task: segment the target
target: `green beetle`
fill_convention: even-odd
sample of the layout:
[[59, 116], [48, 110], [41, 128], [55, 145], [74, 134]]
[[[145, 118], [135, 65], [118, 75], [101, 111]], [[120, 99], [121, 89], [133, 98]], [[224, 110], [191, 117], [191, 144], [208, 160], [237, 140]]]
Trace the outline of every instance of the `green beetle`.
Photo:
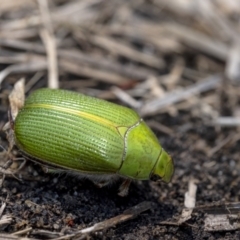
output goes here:
[[[171, 158], [160, 145], [157, 138], [147, 125], [139, 116], [136, 112], [126, 107], [121, 106], [102, 100], [65, 90], [43, 89], [39, 89], [30, 95], [23, 107], [19, 112], [14, 122], [14, 137], [15, 143], [21, 152], [25, 155], [45, 165], [58, 169], [62, 169], [66, 171], [77, 172], [84, 176], [99, 180], [107, 181], [118, 176], [128, 180], [135, 179], [137, 180], [160, 179], [166, 182], [170, 182], [174, 169], [173, 162]], [[120, 195], [126, 195], [129, 184], [125, 182], [122, 186]]]

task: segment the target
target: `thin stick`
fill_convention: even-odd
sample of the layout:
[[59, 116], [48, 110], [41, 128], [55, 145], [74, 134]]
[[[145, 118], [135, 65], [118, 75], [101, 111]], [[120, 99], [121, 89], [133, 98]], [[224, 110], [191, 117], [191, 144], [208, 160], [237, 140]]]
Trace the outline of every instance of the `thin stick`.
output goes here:
[[165, 95], [163, 98], [159, 99], [158, 98], [151, 101], [150, 101], [143, 106], [140, 112], [141, 115], [143, 116], [155, 114], [155, 113], [164, 108], [173, 104], [189, 98], [194, 95], [202, 93], [213, 89], [220, 85], [222, 79], [220, 75], [214, 75], [207, 78], [202, 81], [185, 88], [181, 90], [176, 92], [176, 91], [171, 92]]
[[54, 36], [53, 28], [51, 23], [51, 19], [47, 0], [38, 0], [39, 7], [44, 28], [40, 33], [42, 39], [46, 48], [47, 53], [48, 65], [48, 87], [51, 88], [55, 88], [53, 89], [59, 88], [58, 73], [57, 53], [55, 37]]
[[120, 99], [120, 100], [124, 102], [133, 108], [137, 109], [138, 108], [141, 106], [141, 102], [139, 101], [138, 101], [132, 97], [127, 93], [121, 89], [117, 87], [112, 87], [112, 91], [116, 97]]
[[114, 84], [121, 84], [128, 83], [130, 80], [126, 78], [121, 76], [121, 75], [105, 71], [99, 69], [95, 69], [85, 65], [84, 67], [82, 64], [81, 69], [78, 64], [73, 62], [73, 61], [60, 60], [59, 63], [61, 68], [65, 70], [64, 71], [74, 74], [78, 75], [83, 76], [83, 75], [91, 78], [97, 79], [97, 80]]
[[114, 226], [117, 224], [127, 221], [136, 217], [143, 212], [148, 210], [151, 209], [153, 203], [145, 201], [125, 211], [124, 212], [124, 213], [117, 216], [101, 222], [97, 223], [91, 227], [86, 228], [79, 231], [73, 234], [67, 235], [54, 239], [55, 240], [60, 240], [76, 236], [76, 235], [89, 234], [98, 231], [104, 230]]
[[95, 44], [103, 48], [116, 55], [120, 55], [142, 63], [147, 65], [158, 69], [161, 68], [165, 67], [165, 62], [160, 57], [156, 57], [152, 55], [146, 54], [141, 52], [122, 42], [119, 42], [109, 37], [103, 36], [95, 36], [97, 35], [90, 37], [90, 41]]
[[2, 82], [9, 74], [18, 73], [25, 73], [34, 72], [42, 70], [44, 70], [47, 68], [47, 64], [45, 60], [41, 59], [37, 60], [36, 60], [29, 62], [19, 64], [11, 65], [0, 72], [0, 86]]
[[22, 235], [28, 233], [32, 230], [32, 227], [27, 227], [29, 228], [26, 228], [22, 230], [12, 233], [12, 235]]
[[[60, 59], [64, 59], [67, 61], [72, 60], [70, 61], [78, 62], [79, 65], [88, 65], [93, 67], [91, 68], [96, 68], [106, 70], [120, 74], [128, 78], [133, 79], [140, 80], [144, 80], [152, 75], [156, 75], [158, 73], [152, 69], [132, 65], [130, 66], [116, 62], [112, 62], [112, 61], [108, 59], [100, 58], [99, 56], [95, 56], [91, 54], [86, 54], [82, 52], [77, 49], [72, 50], [67, 50], [59, 49], [57, 53]], [[0, 39], [0, 45], [3, 46], [27, 51], [28, 52], [32, 52], [44, 54], [46, 53], [45, 48], [40, 44], [21, 40], [9, 39]], [[27, 54], [26, 58], [29, 57]]]
[[213, 123], [215, 125], [221, 126], [224, 127], [235, 127], [240, 126], [240, 118], [238, 117], [220, 117], [216, 119], [215, 119]]

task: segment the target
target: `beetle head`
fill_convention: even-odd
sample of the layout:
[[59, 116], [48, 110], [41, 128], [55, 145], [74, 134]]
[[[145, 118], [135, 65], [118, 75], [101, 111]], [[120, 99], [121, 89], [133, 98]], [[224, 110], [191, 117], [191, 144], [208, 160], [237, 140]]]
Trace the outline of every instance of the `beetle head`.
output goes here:
[[151, 180], [156, 181], [160, 179], [165, 182], [170, 182], [174, 172], [174, 166], [173, 161], [170, 155], [163, 149], [162, 150], [156, 164], [152, 172], [152, 174], [150, 178]]

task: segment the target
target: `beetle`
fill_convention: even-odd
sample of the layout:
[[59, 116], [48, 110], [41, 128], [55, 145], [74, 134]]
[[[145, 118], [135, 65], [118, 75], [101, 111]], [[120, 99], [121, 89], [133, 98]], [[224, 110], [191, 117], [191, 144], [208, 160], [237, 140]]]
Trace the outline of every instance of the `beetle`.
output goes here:
[[87, 177], [98, 182], [102, 181], [107, 184], [112, 179], [119, 177], [126, 179], [120, 188], [120, 195], [126, 195], [128, 191], [128, 187], [131, 180], [163, 180], [165, 183], [170, 181], [174, 171], [174, 167], [172, 159], [168, 153], [162, 148], [157, 138], [152, 131], [134, 110], [103, 100], [66, 90], [48, 89], [43, 88], [35, 91], [27, 98], [24, 105], [17, 115], [14, 121], [14, 141], [19, 150], [26, 156], [35, 161], [51, 168], [76, 173], [81, 176]]

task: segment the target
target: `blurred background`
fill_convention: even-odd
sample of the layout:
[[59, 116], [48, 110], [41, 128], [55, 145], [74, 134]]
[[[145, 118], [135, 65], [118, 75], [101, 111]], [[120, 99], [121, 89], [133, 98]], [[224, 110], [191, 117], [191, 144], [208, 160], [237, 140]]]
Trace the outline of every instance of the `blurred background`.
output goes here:
[[[121, 239], [239, 239], [238, 224], [234, 221], [230, 223], [225, 218], [223, 227], [210, 227], [203, 213], [211, 209], [220, 215], [229, 202], [237, 215], [239, 207], [240, 161], [239, 157], [240, 137], [240, 2], [235, 0], [214, 0], [210, 1], [192, 0], [110, 0], [37, 0], [0, 0], [0, 125], [1, 129], [8, 120], [8, 96], [16, 82], [23, 76], [26, 80], [25, 91], [26, 95], [39, 88], [45, 87], [68, 89], [124, 105], [136, 110], [156, 134], [164, 148], [172, 155], [175, 163], [175, 174], [171, 184], [142, 182], [134, 183], [127, 198], [122, 199], [116, 195], [116, 189], [98, 189], [88, 181], [82, 183], [69, 176], [52, 176], [46, 180], [31, 181], [23, 174], [27, 180], [22, 183], [10, 176], [6, 178], [0, 191], [0, 199], [6, 203], [6, 208], [1, 217], [9, 217], [9, 222], [0, 223], [0, 230], [5, 234], [19, 233], [14, 236], [44, 237], [39, 231], [44, 229], [47, 236], [53, 231], [69, 234], [120, 214], [128, 208], [145, 201], [150, 201], [152, 205], [150, 209], [133, 220], [89, 235], [94, 238]], [[190, 190], [193, 183], [198, 192], [194, 196], [196, 209], [182, 222], [182, 210], [187, 208], [185, 192]], [[6, 149], [8, 145], [5, 134], [1, 133], [1, 146]], [[1, 156], [5, 159], [4, 148]], [[221, 203], [217, 208], [214, 202]], [[19, 156], [17, 151], [12, 155]], [[35, 169], [35, 165], [28, 167]]]

